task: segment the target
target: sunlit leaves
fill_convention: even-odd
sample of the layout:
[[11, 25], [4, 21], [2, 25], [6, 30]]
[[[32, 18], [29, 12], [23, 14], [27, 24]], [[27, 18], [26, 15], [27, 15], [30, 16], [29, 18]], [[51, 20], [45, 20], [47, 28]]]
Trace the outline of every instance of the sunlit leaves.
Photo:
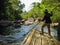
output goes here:
[[23, 14], [26, 18], [32, 16], [36, 15], [37, 16], [41, 18], [41, 16], [42, 18], [44, 14], [44, 10], [47, 9], [48, 9], [49, 13], [52, 11], [53, 11], [53, 16], [51, 18], [53, 22], [58, 22], [56, 21], [60, 19], [60, 1], [58, 0], [42, 0], [42, 2], [40, 3], [35, 3], [34, 1], [33, 6], [33, 7], [30, 11], [26, 12], [29, 14], [24, 15], [26, 14]]
[[42, 0], [42, 4], [46, 6], [45, 7], [50, 11], [48, 12], [53, 11], [52, 21], [57, 22], [58, 19], [59, 21], [60, 17], [60, 11], [59, 7], [60, 9], [60, 4], [59, 0]]

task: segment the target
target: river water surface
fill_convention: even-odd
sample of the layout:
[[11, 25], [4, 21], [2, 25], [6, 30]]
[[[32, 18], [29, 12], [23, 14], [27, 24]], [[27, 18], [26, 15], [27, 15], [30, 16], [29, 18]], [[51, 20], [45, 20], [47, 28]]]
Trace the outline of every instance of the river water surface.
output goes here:
[[[3, 45], [1, 44], [6, 45], [20, 45], [20, 43], [24, 40], [25, 36], [29, 33], [27, 32], [30, 32], [33, 27], [36, 26], [34, 27], [38, 30], [41, 30], [41, 25], [39, 25], [35, 26], [37, 23], [34, 23], [30, 25], [21, 25], [21, 27], [17, 28], [16, 27], [13, 31], [13, 33], [9, 34], [11, 35], [5, 36], [0, 35], [0, 45]], [[57, 37], [57, 31], [55, 29], [51, 28], [51, 33], [53, 37]], [[44, 30], [44, 32], [48, 32], [47, 29], [47, 27], [45, 27]]]

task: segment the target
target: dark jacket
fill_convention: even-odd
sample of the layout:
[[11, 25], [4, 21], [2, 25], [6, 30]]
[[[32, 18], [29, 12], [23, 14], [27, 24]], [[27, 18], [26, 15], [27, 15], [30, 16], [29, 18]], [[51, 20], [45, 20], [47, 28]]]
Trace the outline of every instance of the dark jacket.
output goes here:
[[49, 18], [52, 16], [52, 12], [51, 14], [49, 13], [45, 13], [44, 18], [41, 20], [46, 22], [44, 23], [52, 23], [51, 19]]

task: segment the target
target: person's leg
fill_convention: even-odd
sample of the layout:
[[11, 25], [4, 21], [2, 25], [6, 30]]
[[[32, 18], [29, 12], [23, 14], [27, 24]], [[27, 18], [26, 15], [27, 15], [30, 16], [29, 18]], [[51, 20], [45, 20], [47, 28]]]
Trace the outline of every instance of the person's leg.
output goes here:
[[48, 32], [48, 33], [51, 37], [50, 25], [51, 24], [47, 24]]
[[42, 32], [43, 35], [44, 33], [44, 27], [46, 26], [46, 22], [45, 24], [43, 24], [41, 28]]

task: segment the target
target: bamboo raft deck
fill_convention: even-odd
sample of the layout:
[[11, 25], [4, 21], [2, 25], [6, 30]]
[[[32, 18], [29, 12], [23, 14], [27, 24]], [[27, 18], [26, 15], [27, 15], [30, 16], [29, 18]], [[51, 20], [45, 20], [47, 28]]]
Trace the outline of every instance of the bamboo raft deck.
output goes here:
[[56, 38], [50, 37], [49, 36], [47, 33], [44, 33], [44, 35], [42, 35], [41, 36], [40, 31], [34, 29], [27, 34], [29, 35], [26, 35], [25, 39], [22, 41], [21, 45], [60, 45], [60, 42], [55, 39]]

